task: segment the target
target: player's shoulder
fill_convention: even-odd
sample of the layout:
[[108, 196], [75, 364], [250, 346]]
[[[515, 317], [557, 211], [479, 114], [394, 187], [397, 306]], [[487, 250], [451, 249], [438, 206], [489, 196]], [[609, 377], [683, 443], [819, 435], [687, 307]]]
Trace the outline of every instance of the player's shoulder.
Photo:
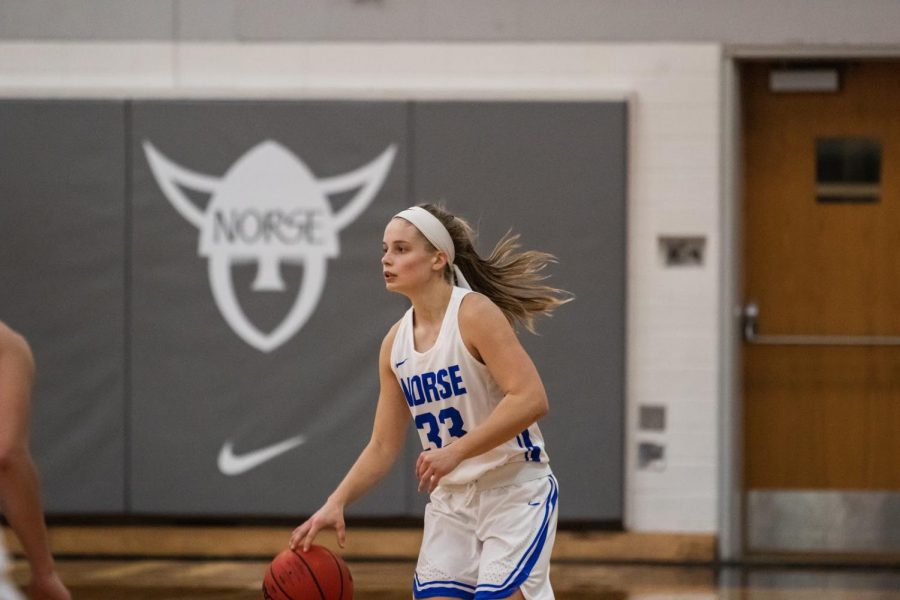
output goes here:
[[29, 350], [28, 341], [18, 332], [0, 320], [0, 349], [11, 351], [24, 352]]
[[397, 332], [402, 322], [402, 318], [392, 325], [388, 331], [383, 339], [382, 344], [382, 348], [389, 348], [392, 346], [397, 334]]
[[389, 369], [390, 363], [390, 359], [397, 331], [400, 325], [400, 321], [398, 321], [389, 329], [382, 342], [379, 354], [379, 362], [382, 370]]
[[468, 322], [489, 321], [499, 318], [505, 320], [501, 309], [489, 298], [483, 294], [474, 291], [466, 294], [462, 299], [459, 309], [459, 320]]
[[509, 322], [501, 309], [490, 298], [476, 292], [465, 295], [459, 309], [458, 320], [459, 330], [463, 340], [477, 356], [478, 352], [477, 348], [487, 339], [491, 339], [499, 335], [507, 335], [511, 330]]

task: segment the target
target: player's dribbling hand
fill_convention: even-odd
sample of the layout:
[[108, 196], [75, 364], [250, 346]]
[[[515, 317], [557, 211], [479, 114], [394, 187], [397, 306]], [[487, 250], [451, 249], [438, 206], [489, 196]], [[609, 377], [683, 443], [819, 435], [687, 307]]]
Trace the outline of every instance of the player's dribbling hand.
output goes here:
[[289, 545], [293, 551], [300, 547], [305, 553], [313, 543], [317, 534], [324, 528], [335, 528], [338, 545], [343, 549], [346, 538], [346, 533], [342, 507], [328, 503], [326, 503], [312, 516], [292, 532]]

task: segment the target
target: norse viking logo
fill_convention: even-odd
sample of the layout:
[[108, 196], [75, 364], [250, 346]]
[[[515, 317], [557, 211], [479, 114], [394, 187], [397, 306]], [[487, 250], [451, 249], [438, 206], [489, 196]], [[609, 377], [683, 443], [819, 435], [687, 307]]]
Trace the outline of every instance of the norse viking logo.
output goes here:
[[[295, 335], [314, 312], [323, 291], [326, 275], [326, 259], [339, 257], [338, 233], [362, 213], [382, 186], [396, 153], [394, 144], [370, 163], [354, 171], [330, 178], [316, 179], [309, 168], [287, 148], [272, 140], [263, 141], [240, 157], [221, 178], [191, 171], [170, 161], [146, 139], [142, 146], [158, 185], [178, 212], [199, 230], [198, 256], [207, 258], [211, 290], [219, 310], [234, 332], [247, 343], [263, 352], [271, 352]], [[263, 332], [248, 319], [238, 301], [231, 275], [232, 264], [252, 262], [258, 265], [252, 291], [283, 291], [285, 286], [280, 269], [282, 263], [300, 264], [303, 268], [303, 279], [293, 304], [282, 322], [269, 333]], [[328, 196], [358, 190], [338, 212], [333, 212]], [[211, 195], [206, 208], [202, 210], [186, 196], [184, 189]]]

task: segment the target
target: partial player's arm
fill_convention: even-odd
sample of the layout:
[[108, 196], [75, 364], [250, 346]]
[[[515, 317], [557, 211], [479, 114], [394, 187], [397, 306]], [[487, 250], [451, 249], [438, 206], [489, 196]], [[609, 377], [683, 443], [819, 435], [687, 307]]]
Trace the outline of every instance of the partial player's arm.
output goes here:
[[346, 536], [343, 514], [344, 508], [362, 496], [383, 478], [397, 459], [403, 446], [410, 417], [402, 391], [390, 367], [390, 354], [397, 328], [396, 324], [383, 340], [379, 357], [380, 392], [376, 410], [372, 435], [369, 442], [343, 480], [320, 509], [293, 532], [290, 542], [291, 548], [301, 547], [307, 551], [320, 530], [331, 527], [336, 530], [339, 545], [343, 547]]
[[545, 389], [535, 366], [516, 336], [514, 331], [500, 309], [486, 297], [479, 294], [469, 294], [463, 300], [459, 314], [460, 330], [464, 342], [471, 352], [486, 365], [494, 379], [504, 392], [504, 397], [488, 418], [461, 438], [442, 448], [420, 454], [416, 469], [420, 491], [433, 490], [442, 477], [451, 471], [463, 460], [482, 454], [511, 439], [547, 413], [549, 407]]
[[29, 450], [30, 401], [35, 369], [32, 353], [25, 339], [0, 321], [0, 505], [11, 527], [19, 539], [30, 565], [32, 578], [29, 590], [32, 597], [63, 600], [71, 597], [57, 576], [47, 537], [40, 497], [38, 474]]

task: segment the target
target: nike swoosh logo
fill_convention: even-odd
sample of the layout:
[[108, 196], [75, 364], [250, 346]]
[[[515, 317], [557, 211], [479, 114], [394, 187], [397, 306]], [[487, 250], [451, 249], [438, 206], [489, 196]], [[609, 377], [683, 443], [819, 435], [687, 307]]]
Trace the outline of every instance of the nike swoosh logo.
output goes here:
[[249, 452], [238, 455], [234, 454], [233, 443], [229, 440], [224, 443], [219, 453], [217, 462], [220, 472], [227, 476], [234, 476], [243, 474], [278, 456], [303, 444], [306, 440], [305, 436], [299, 435], [271, 445]]
[[398, 368], [406, 362], [407, 362], [408, 358], [406, 358], [401, 361], [396, 363], [395, 364], [395, 368]]

